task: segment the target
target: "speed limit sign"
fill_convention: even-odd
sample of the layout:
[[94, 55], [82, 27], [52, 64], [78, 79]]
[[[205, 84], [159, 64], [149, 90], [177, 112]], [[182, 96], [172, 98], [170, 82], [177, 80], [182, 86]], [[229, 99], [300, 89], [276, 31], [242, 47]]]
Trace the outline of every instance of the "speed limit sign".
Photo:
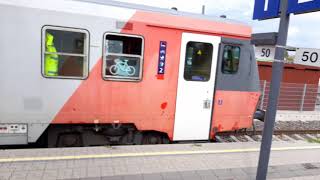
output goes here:
[[320, 49], [314, 49], [304, 48], [300, 48], [298, 49], [297, 49], [294, 61], [295, 64], [299, 64], [303, 65], [312, 66], [320, 67]]

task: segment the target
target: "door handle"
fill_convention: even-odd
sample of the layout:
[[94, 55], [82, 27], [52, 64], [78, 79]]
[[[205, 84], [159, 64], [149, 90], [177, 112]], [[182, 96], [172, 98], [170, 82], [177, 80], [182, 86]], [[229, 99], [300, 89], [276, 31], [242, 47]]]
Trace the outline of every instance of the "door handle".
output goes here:
[[211, 100], [207, 99], [208, 100], [204, 100], [203, 107], [203, 109], [210, 109], [211, 107]]

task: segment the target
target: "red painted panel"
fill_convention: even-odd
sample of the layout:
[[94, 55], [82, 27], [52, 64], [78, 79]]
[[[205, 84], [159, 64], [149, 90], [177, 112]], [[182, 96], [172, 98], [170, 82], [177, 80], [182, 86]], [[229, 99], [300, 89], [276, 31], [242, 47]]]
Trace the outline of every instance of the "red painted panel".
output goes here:
[[[141, 130], [154, 130], [167, 133], [170, 139], [172, 139], [173, 133], [174, 119], [177, 87], [181, 37], [185, 25], [192, 26], [195, 24], [193, 19], [172, 16], [154, 13], [137, 12], [129, 22], [132, 23], [132, 30], [122, 30], [122, 33], [134, 34], [143, 36], [145, 45], [143, 69], [143, 80], [140, 82], [128, 82], [106, 81], [101, 78], [102, 60], [101, 58], [90, 72], [89, 78], [82, 83], [64, 105], [53, 121], [53, 123], [59, 124], [72, 123], [111, 123], [115, 122], [124, 123], [133, 123]], [[250, 27], [219, 23], [212, 23], [211, 21], [199, 20], [195, 28], [199, 31], [207, 29], [223, 34], [237, 29], [236, 34], [244, 38], [248, 38], [251, 33]], [[166, 67], [164, 75], [158, 76], [157, 72], [159, 49], [159, 41], [167, 41]], [[145, 22], [159, 23], [164, 22], [171, 23], [172, 25], [182, 27], [176, 29], [159, 27], [147, 25]], [[236, 105], [232, 108], [239, 108]]]
[[[94, 121], [99, 121], [99, 123], [111, 123], [115, 121], [122, 123], [135, 123], [138, 129], [145, 130], [155, 130], [168, 133], [169, 137], [172, 137], [173, 130], [177, 83], [180, 51], [181, 31], [177, 30], [158, 28], [152, 27], [148, 27], [140, 23], [134, 23], [133, 30], [122, 30], [123, 33], [142, 35], [145, 40], [145, 47], [143, 70], [143, 80], [140, 82], [128, 82], [106, 81], [101, 79], [102, 60], [101, 58], [92, 70], [88, 79], [81, 84], [54, 119], [53, 123], [94, 123]], [[157, 75], [158, 58], [160, 41], [167, 41], [168, 46], [167, 51], [165, 75], [160, 79]]]
[[167, 29], [178, 29], [183, 31], [196, 32], [204, 34], [204, 33], [215, 34], [220, 36], [224, 36], [235, 37], [246, 39], [250, 38], [252, 33], [252, 27], [242, 24], [233, 23], [229, 23], [223, 22], [223, 19], [215, 21], [211, 20], [181, 16], [172, 15], [160, 13], [138, 11], [132, 20], [139, 21], [151, 26], [161, 27]]
[[212, 121], [212, 126], [210, 136], [212, 138], [214, 137], [214, 133], [218, 132], [227, 131], [231, 131], [243, 128], [248, 128], [252, 126], [253, 116], [256, 109], [256, 106], [258, 102], [260, 94], [259, 92], [249, 92], [227, 91], [216, 91], [215, 95], [214, 106]]

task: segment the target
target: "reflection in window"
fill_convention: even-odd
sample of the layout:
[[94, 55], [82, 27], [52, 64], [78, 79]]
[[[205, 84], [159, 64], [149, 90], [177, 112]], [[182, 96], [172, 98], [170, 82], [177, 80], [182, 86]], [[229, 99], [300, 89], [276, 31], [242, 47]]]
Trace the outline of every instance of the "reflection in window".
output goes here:
[[240, 47], [236, 46], [235, 46], [228, 45], [224, 46], [223, 56], [222, 65], [222, 72], [225, 74], [235, 74], [238, 70], [239, 66], [240, 52]]
[[185, 64], [184, 75], [184, 79], [188, 81], [209, 81], [210, 79], [211, 68], [212, 58], [213, 47], [212, 44], [208, 43], [196, 42], [189, 42], [187, 43], [186, 52]]
[[44, 75], [47, 77], [59, 77], [82, 78], [86, 78], [88, 74], [87, 70], [88, 68], [88, 35], [85, 31], [76, 29], [55, 27], [44, 27], [44, 40], [43, 45], [44, 51], [43, 61]]
[[105, 36], [104, 57], [104, 78], [131, 80], [135, 81], [141, 79], [142, 73], [142, 69], [141, 71], [142, 66], [143, 48], [143, 39], [138, 36], [119, 34], [108, 34]]

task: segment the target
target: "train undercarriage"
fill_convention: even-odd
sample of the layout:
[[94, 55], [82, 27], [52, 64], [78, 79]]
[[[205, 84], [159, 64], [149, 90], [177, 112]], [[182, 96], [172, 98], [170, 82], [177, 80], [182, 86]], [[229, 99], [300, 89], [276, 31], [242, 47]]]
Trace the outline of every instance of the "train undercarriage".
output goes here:
[[166, 133], [155, 131], [138, 131], [134, 124], [81, 124], [66, 125], [58, 124], [51, 124], [39, 139], [37, 142], [38, 145], [44, 147], [75, 147], [90, 146], [113, 145], [131, 145], [154, 144], [166, 144], [171, 143]]

